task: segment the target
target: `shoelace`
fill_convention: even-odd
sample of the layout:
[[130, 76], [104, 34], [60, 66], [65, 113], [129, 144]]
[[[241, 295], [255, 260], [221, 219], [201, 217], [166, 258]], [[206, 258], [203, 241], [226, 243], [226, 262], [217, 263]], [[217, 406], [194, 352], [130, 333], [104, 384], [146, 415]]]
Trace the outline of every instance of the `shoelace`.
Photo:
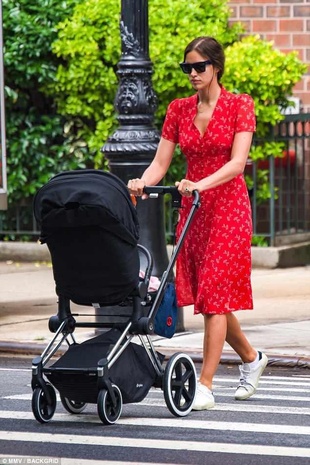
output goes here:
[[240, 385], [245, 386], [243, 385], [248, 384], [247, 377], [247, 376], [249, 373], [248, 371], [244, 370], [242, 366], [239, 366], [240, 376], [241, 374], [240, 381]]

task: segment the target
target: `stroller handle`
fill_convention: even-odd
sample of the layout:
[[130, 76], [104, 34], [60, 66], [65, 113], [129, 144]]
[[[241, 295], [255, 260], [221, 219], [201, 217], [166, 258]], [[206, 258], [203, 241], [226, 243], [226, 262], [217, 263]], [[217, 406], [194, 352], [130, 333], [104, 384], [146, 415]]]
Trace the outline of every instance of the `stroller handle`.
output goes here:
[[[172, 206], [176, 208], [180, 208], [181, 206], [181, 202], [182, 196], [178, 190], [176, 186], [162, 186], [156, 185], [158, 186], [145, 186], [143, 190], [145, 194], [149, 195], [150, 198], [156, 198], [160, 195], [164, 195], [167, 194], [171, 195], [172, 201]], [[193, 203], [196, 207], [197, 205], [198, 207], [200, 198], [199, 193], [196, 189], [192, 193], [192, 194], [194, 198]]]

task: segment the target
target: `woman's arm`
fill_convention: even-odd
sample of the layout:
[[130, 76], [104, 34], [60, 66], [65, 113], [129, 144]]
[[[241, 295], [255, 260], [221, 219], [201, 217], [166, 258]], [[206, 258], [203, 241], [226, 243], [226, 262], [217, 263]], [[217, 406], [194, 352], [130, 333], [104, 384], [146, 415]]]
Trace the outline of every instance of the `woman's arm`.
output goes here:
[[143, 188], [147, 185], [151, 186], [157, 184], [164, 177], [168, 170], [172, 160], [176, 144], [168, 140], [161, 138], [157, 149], [156, 154], [152, 162], [149, 166], [144, 172], [141, 178], [134, 179], [128, 181], [128, 186], [130, 193], [136, 196], [141, 196], [143, 193]]
[[214, 188], [229, 181], [244, 171], [251, 145], [253, 134], [252, 132], [240, 132], [235, 134], [231, 155], [231, 159], [222, 167], [211, 175], [195, 183], [188, 180], [184, 179], [177, 183], [178, 189], [183, 195], [191, 195], [192, 190], [197, 190], [200, 192]]

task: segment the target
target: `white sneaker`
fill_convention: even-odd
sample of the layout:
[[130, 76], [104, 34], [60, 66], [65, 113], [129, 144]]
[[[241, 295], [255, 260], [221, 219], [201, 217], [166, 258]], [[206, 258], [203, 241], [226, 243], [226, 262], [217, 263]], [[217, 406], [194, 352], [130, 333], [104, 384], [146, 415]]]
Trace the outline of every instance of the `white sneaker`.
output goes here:
[[258, 352], [260, 359], [257, 366], [253, 369], [248, 368], [248, 365], [246, 364], [239, 366], [240, 374], [240, 383], [235, 393], [235, 400], [245, 400], [252, 396], [255, 393], [258, 386], [260, 377], [266, 367], [268, 362], [268, 358], [264, 353]]
[[206, 410], [214, 407], [215, 403], [215, 400], [213, 394], [210, 389], [206, 386], [198, 382], [197, 387], [196, 395], [193, 404], [192, 409], [195, 410]]

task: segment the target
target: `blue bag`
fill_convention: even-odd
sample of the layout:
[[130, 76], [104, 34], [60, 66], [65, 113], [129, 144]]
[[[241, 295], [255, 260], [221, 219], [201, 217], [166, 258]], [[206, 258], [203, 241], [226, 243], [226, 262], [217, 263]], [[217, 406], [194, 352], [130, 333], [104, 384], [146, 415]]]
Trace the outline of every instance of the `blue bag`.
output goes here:
[[174, 283], [168, 283], [166, 288], [164, 294], [162, 301], [157, 311], [154, 321], [154, 331], [156, 335], [162, 336], [166, 338], [172, 338], [176, 330], [178, 313], [178, 310], [176, 298], [176, 293]]

